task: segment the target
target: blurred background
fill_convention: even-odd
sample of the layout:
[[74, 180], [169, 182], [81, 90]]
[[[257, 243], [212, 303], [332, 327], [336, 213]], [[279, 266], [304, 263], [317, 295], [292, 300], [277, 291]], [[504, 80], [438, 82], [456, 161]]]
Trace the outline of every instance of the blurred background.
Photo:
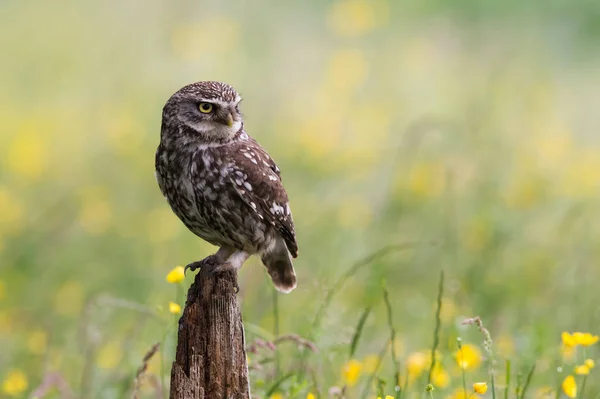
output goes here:
[[[175, 285], [164, 280], [171, 269], [209, 255], [216, 249], [190, 234], [169, 209], [154, 180], [154, 152], [158, 144], [162, 105], [181, 86], [200, 80], [224, 80], [241, 92], [247, 131], [265, 147], [280, 166], [294, 214], [300, 250], [296, 265], [299, 287], [290, 295], [276, 295], [258, 258], [246, 263], [240, 274], [240, 299], [248, 343], [291, 332], [314, 342], [318, 354], [285, 343], [276, 356], [269, 350], [250, 355], [253, 392], [258, 397], [329, 397], [329, 388], [346, 386], [347, 398], [374, 397], [379, 377], [386, 394], [395, 394], [383, 286], [388, 290], [396, 334], [393, 347], [401, 368], [401, 385], [418, 397], [427, 383], [428, 354], [432, 346], [440, 270], [445, 269], [439, 348], [441, 360], [434, 398], [463, 398], [460, 362], [456, 363], [457, 337], [470, 346], [474, 360], [466, 370], [466, 382], [490, 381], [481, 332], [460, 322], [478, 314], [493, 337], [497, 391], [503, 393], [505, 360], [511, 359], [511, 395], [536, 362], [528, 396], [539, 397], [550, 390], [565, 390], [563, 380], [572, 373], [582, 396], [593, 398], [600, 390], [592, 369], [583, 395], [583, 376], [572, 371], [587, 358], [599, 360], [595, 346], [561, 344], [561, 331], [600, 333], [600, 208], [600, 4], [596, 1], [443, 1], [439, 0], [231, 1], [0, 1], [0, 329], [0, 330], [0, 397], [28, 397], [40, 384], [55, 385], [42, 397], [125, 398], [131, 393], [135, 373], [149, 347], [160, 341], [163, 349], [152, 360], [140, 394], [153, 399], [167, 388], [176, 339], [177, 309], [192, 278]], [[410, 243], [408, 249], [388, 252], [348, 274], [325, 301], [327, 291], [358, 262], [384, 246]], [[352, 357], [348, 353], [360, 316], [372, 305]], [[385, 354], [378, 371], [372, 362]]]

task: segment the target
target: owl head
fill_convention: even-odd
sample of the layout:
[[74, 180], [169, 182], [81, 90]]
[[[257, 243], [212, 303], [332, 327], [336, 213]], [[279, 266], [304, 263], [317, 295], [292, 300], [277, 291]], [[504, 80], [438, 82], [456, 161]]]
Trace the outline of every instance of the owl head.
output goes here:
[[[184, 129], [175, 129], [178, 133], [185, 135], [187, 139], [205, 143], [220, 142], [226, 142], [233, 138], [242, 128], [242, 116], [238, 107], [241, 98], [234, 88], [224, 83], [213, 81], [202, 81], [185, 86], [175, 93], [167, 102], [163, 110], [163, 124], [174, 128], [180, 127]], [[163, 133], [168, 132], [173, 132], [173, 129], [163, 129]]]

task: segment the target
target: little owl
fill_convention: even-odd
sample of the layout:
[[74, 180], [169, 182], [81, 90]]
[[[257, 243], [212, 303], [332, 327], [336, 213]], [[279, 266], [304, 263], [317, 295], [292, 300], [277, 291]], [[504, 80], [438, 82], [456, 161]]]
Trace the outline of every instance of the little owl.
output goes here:
[[[159, 187], [174, 212], [190, 231], [219, 248], [213, 259], [225, 268], [239, 269], [250, 255], [259, 254], [277, 289], [287, 293], [296, 287], [296, 278], [292, 261], [297, 255], [298, 249], [288, 197], [282, 183], [279, 168], [265, 150], [246, 133], [239, 107], [241, 98], [231, 86], [220, 82], [206, 81], [187, 85], [175, 93], [165, 104], [162, 115], [161, 138], [155, 157], [156, 175]], [[196, 262], [187, 266], [194, 269], [203, 263]]]

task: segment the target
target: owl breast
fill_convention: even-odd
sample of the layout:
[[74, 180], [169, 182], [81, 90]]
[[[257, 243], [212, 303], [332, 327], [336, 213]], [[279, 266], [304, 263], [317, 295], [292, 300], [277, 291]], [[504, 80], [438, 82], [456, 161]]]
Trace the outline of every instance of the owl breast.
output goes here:
[[233, 183], [240, 180], [240, 171], [236, 169], [235, 161], [229, 157], [223, 146], [197, 146], [183, 151], [169, 151], [165, 149], [157, 151], [156, 168], [160, 186], [172, 209], [191, 232], [214, 245], [234, 247], [252, 253], [260, 252], [271, 245], [275, 238], [275, 231], [258, 216], [239, 195], [239, 191]]

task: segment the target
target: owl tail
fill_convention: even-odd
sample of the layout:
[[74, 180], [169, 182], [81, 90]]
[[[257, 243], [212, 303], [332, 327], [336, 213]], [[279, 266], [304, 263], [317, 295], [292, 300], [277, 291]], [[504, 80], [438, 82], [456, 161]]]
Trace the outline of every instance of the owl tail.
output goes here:
[[283, 238], [278, 237], [275, 246], [271, 252], [265, 253], [261, 256], [261, 259], [271, 277], [276, 289], [284, 293], [290, 293], [296, 286], [296, 277], [291, 257]]

